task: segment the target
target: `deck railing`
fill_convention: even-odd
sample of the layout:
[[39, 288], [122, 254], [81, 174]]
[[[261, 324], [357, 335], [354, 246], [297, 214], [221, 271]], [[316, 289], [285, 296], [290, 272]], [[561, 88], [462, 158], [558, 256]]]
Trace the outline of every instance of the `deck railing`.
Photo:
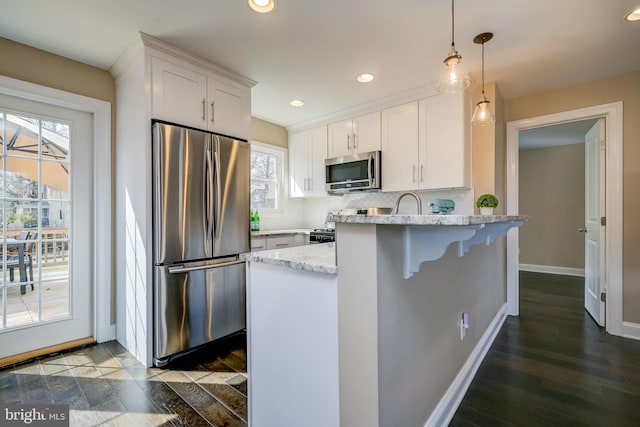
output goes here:
[[[36, 256], [40, 255], [42, 263], [48, 265], [53, 265], [67, 263], [68, 259], [69, 243], [68, 228], [42, 228], [36, 241], [40, 244], [40, 249], [39, 254], [34, 254], [31, 256]], [[38, 228], [23, 228], [19, 229], [13, 229], [7, 230], [7, 238], [20, 239], [21, 233], [24, 232], [38, 233]], [[0, 239], [3, 238], [1, 229], [0, 231]]]

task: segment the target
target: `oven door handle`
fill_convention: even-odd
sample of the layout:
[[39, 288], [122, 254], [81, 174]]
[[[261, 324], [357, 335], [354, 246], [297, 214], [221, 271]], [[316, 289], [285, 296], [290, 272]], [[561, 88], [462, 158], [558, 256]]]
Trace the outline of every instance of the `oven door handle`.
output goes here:
[[370, 153], [368, 160], [368, 167], [369, 183], [369, 187], [373, 187], [373, 186], [375, 179], [374, 159], [374, 155]]

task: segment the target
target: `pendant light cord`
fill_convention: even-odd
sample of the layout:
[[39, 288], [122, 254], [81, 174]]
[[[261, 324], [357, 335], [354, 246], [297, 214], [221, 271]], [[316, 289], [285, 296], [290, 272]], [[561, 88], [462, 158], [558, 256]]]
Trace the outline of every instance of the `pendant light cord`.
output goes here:
[[453, 49], [455, 47], [454, 36], [454, 28], [455, 24], [454, 11], [454, 1], [456, 0], [452, 0], [451, 5], [452, 26], [452, 28], [451, 26], [452, 31], [451, 35], [452, 41], [451, 45]]
[[485, 87], [484, 80], [484, 48], [485, 44], [483, 40], [482, 47], [482, 91], [483, 99], [487, 98], [485, 96], [484, 85]]

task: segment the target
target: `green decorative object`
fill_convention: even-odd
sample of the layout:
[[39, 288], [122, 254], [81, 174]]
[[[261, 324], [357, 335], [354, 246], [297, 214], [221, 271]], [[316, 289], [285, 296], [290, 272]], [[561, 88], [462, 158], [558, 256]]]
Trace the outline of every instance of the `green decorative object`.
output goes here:
[[477, 207], [480, 208], [494, 208], [498, 207], [499, 203], [498, 199], [495, 195], [491, 194], [484, 194], [480, 196], [479, 196], [476, 202]]

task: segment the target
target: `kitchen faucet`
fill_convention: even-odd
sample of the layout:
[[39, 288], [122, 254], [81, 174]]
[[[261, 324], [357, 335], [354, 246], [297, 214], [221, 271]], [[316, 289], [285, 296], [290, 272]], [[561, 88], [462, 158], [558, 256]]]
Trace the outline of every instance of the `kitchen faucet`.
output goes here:
[[420, 197], [417, 193], [413, 192], [403, 192], [398, 198], [392, 212], [392, 215], [398, 214], [398, 211], [400, 202], [403, 197], [408, 195], [414, 197], [417, 203], [417, 211], [418, 215], [422, 215], [422, 202]]

